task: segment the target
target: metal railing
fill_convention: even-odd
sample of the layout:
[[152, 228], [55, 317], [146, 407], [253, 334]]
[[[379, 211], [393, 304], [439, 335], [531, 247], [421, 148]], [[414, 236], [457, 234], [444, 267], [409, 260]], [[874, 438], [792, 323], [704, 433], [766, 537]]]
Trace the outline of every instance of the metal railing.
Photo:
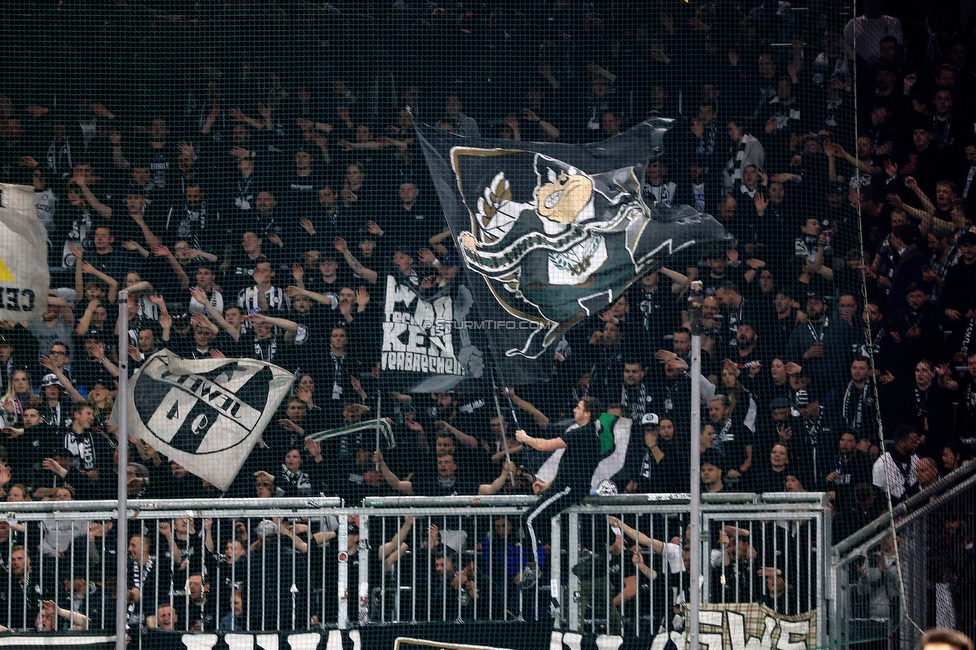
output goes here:
[[[530, 590], [520, 588], [521, 571], [532, 555], [522, 516], [535, 497], [371, 498], [358, 507], [343, 507], [337, 499], [274, 499], [135, 501], [129, 503], [128, 619], [131, 628], [146, 625], [212, 632], [220, 628], [246, 631], [339, 628], [391, 623], [552, 620], [554, 627], [650, 637], [665, 627], [676, 625], [674, 607], [686, 602], [688, 495], [630, 495], [593, 498], [553, 518], [543, 552], [542, 577]], [[820, 493], [704, 495], [702, 546], [704, 603], [760, 602], [782, 613], [811, 609], [825, 613], [830, 527], [826, 496]], [[54, 594], [60, 608], [85, 616], [88, 629], [113, 629], [114, 501], [7, 504], [11, 533], [0, 544], [11, 578], [2, 587], [0, 614], [15, 628], [34, 629], [40, 615], [34, 593]], [[25, 571], [17, 572], [12, 556], [22, 542], [41, 550]], [[818, 639], [825, 639], [825, 616], [818, 616]], [[149, 563], [142, 562], [141, 540], [147, 540]], [[646, 571], [634, 563], [635, 555], [642, 556]]]
[[[970, 462], [895, 507], [833, 547], [831, 562], [831, 644], [840, 645], [871, 641], [892, 648], [912, 648], [924, 629], [938, 625], [963, 628], [976, 617], [976, 609], [970, 599], [959, 603], [958, 592], [971, 593], [974, 555], [965, 548], [965, 540], [971, 535], [976, 502], [976, 463]], [[961, 544], [952, 547], [953, 539], [963, 540]], [[947, 522], [955, 522], [951, 530]], [[955, 625], [946, 625], [954, 619]]]
[[[569, 571], [567, 590], [571, 595], [566, 622], [570, 629], [651, 637], [674, 624], [675, 607], [683, 604], [682, 593], [686, 586], [688, 495], [636, 495], [602, 498], [568, 510], [568, 556], [575, 559], [588, 550], [598, 554], [601, 570]], [[762, 603], [784, 615], [814, 610], [825, 613], [829, 593], [825, 570], [829, 563], [830, 514], [825, 493], [770, 493], [762, 494], [704, 494], [702, 506], [702, 604]], [[605, 549], [600, 542], [617, 542], [614, 527], [606, 534], [608, 516], [624, 523], [623, 558], [626, 564], [633, 564], [635, 551], [640, 551], [640, 561], [657, 574], [651, 579], [633, 572], [630, 582], [623, 566], [617, 574], [611, 569], [617, 549]], [[826, 639], [826, 616], [817, 615], [818, 644]], [[616, 576], [606, 582], [605, 593], [596, 593], [594, 586], [603, 586], [599, 574]], [[633, 532], [644, 534], [638, 549], [632, 540]]]

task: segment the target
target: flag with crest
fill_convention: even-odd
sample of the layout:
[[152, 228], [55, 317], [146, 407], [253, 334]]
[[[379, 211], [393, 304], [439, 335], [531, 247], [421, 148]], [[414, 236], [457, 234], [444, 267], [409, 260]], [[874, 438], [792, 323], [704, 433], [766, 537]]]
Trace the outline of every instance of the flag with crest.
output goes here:
[[271, 364], [251, 359], [183, 359], [164, 349], [150, 357], [133, 376], [130, 384], [128, 417], [129, 435], [135, 435], [187, 469], [222, 490], [228, 488], [281, 402], [286, 397], [295, 377], [290, 372]]
[[647, 121], [607, 141], [585, 145], [476, 140], [418, 127], [419, 137], [448, 223], [457, 241], [500, 377], [507, 385], [537, 380], [546, 374], [544, 353], [572, 326], [610, 306], [643, 274], [662, 265], [681, 265], [693, 260], [691, 253], [703, 245], [726, 246], [729, 235], [715, 219], [688, 206], [648, 205], [641, 189], [648, 161], [663, 154], [670, 120]]

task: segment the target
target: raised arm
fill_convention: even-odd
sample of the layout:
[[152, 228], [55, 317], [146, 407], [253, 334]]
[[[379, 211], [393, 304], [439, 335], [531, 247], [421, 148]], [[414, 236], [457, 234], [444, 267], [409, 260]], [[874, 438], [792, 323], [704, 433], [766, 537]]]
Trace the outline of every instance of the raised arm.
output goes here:
[[118, 281], [107, 274], [102, 272], [87, 262], [83, 262], [79, 259], [76, 265], [84, 274], [93, 275], [105, 282], [109, 289], [108, 294], [108, 301], [113, 304], [117, 300], [118, 292]]
[[547, 121], [540, 118], [535, 112], [528, 108], [522, 108], [520, 112], [523, 118], [530, 122], [535, 122], [546, 134], [550, 140], [557, 140], [560, 134], [559, 129]]
[[346, 241], [342, 238], [336, 238], [334, 241], [334, 247], [343, 257], [348, 265], [356, 274], [372, 284], [376, 284], [378, 277], [378, 273], [371, 269], [365, 267], [352, 253], [348, 248]]
[[409, 533], [414, 523], [415, 518], [412, 516], [405, 516], [402, 524], [395, 535], [391, 539], [380, 546], [377, 550], [377, 558], [384, 560], [399, 549]]
[[80, 394], [65, 374], [62, 368], [55, 365], [48, 356], [41, 356], [39, 361], [42, 366], [51, 372], [57, 377], [65, 391], [74, 403], [85, 402], [85, 397]]
[[536, 424], [541, 429], [546, 429], [550, 422], [549, 418], [531, 403], [517, 395], [511, 388], [503, 388], [502, 391], [509, 396], [514, 404], [520, 409], [528, 413]]
[[260, 121], [250, 117], [243, 113], [240, 108], [234, 108], [230, 109], [229, 113], [232, 118], [236, 121], [242, 122], [250, 126], [256, 130], [263, 130], [265, 127], [264, 120]]
[[52, 295], [48, 297], [48, 305], [57, 307], [59, 314], [63, 319], [66, 324], [70, 327], [74, 324], [74, 314], [73, 310], [68, 302], [62, 298]]
[[293, 522], [290, 522], [284, 519], [279, 519], [277, 523], [279, 523], [280, 537], [286, 537], [292, 540], [293, 545], [296, 550], [302, 553], [307, 553], [308, 549], [308, 544], [305, 540], [301, 538], [296, 530]]
[[661, 541], [654, 539], [639, 531], [625, 524], [618, 518], [610, 516], [608, 520], [609, 525], [620, 528], [625, 536], [637, 542], [638, 545], [651, 549], [656, 553], [660, 554], [663, 550], [664, 545]]
[[104, 343], [93, 340], [86, 341], [86, 349], [106, 371], [116, 378], [119, 376], [119, 367], [106, 356]]
[[74, 243], [68, 243], [69, 252], [75, 257], [75, 286], [76, 300], [81, 300], [84, 296], [84, 284], [82, 264], [83, 260], [83, 247]]
[[290, 286], [285, 288], [285, 292], [289, 297], [304, 296], [329, 307], [334, 309], [336, 305], [335, 297], [332, 295], [328, 295], [315, 292], [296, 286]]
[[114, 164], [118, 169], [125, 170], [130, 168], [131, 164], [125, 157], [121, 144], [121, 134], [117, 131], [113, 130], [109, 136], [109, 140], [112, 146], [112, 156]]
[[212, 305], [207, 297], [205, 292], [197, 287], [190, 287], [189, 292], [196, 301], [204, 306], [208, 314], [219, 327], [226, 332], [236, 341], [240, 339], [240, 330], [229, 324], [220, 312]]
[[263, 314], [252, 314], [247, 318], [254, 324], [267, 323], [284, 330], [294, 332], [298, 332], [300, 326], [296, 322], [288, 319], [270, 316]]
[[668, 268], [666, 267], [660, 267], [657, 271], [672, 280], [672, 293], [678, 294], [684, 291], [690, 284], [690, 279], [686, 275]]
[[461, 431], [446, 421], [438, 420], [434, 424], [442, 430], [450, 433], [460, 442], [467, 447], [472, 448], [478, 448], [478, 443], [477, 439]]
[[41, 607], [46, 611], [48, 616], [53, 618], [55, 615], [59, 618], [69, 621], [72, 631], [83, 631], [88, 629], [88, 624], [89, 620], [84, 614], [57, 606], [55, 602], [50, 600], [44, 600]]
[[88, 186], [86, 179], [76, 175], [72, 180], [76, 182], [89, 205], [104, 219], [111, 219], [113, 212], [112, 208], [100, 202]]
[[382, 474], [388, 485], [394, 489], [406, 495], [414, 495], [411, 481], [400, 480], [396, 475], [394, 475], [385, 462], [381, 451], [377, 450], [373, 456], [373, 462], [378, 465]]
[[130, 295], [154, 293], [155, 289], [149, 281], [143, 280], [132, 285], [128, 289]]
[[520, 475], [520, 471], [515, 464], [510, 462], [504, 464], [501, 473], [490, 484], [480, 484], [478, 491], [478, 495], [490, 495], [497, 494], [503, 488], [505, 483], [512, 477]]
[[530, 436], [522, 429], [516, 430], [516, 439], [520, 442], [538, 451], [550, 453], [567, 447], [565, 441], [560, 437], [548, 439], [544, 438], [537, 438]]
[[96, 299], [92, 299], [87, 306], [85, 312], [76, 324], [75, 333], [83, 337], [88, 331], [90, 326], [94, 311], [101, 303]]
[[451, 230], [445, 230], [430, 237], [428, 242], [434, 251], [439, 257], [443, 257], [449, 253], [449, 249], [444, 245], [444, 241], [452, 236]]
[[159, 523], [158, 529], [161, 536], [165, 538], [166, 541], [173, 559], [174, 564], [178, 565], [183, 562], [183, 556], [174, 538], [170, 522], [164, 521]]
[[156, 257], [165, 257], [178, 280], [182, 289], [189, 289], [190, 282], [186, 272], [182, 266], [172, 253], [168, 247], [160, 245], [153, 247], [152, 252]]
[[204, 544], [206, 549], [210, 552], [214, 552], [213, 531], [213, 518], [206, 518], [204, 521]]
[[220, 259], [217, 255], [204, 250], [193, 248], [187, 249], [187, 255], [189, 259], [202, 258], [207, 260], [211, 262], [216, 262]]

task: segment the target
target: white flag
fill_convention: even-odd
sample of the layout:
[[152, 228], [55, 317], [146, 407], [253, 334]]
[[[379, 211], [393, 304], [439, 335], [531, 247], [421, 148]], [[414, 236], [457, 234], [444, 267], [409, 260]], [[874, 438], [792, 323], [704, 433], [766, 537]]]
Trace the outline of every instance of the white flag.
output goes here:
[[24, 321], [34, 318], [40, 318], [47, 310], [48, 292], [50, 284], [46, 238], [43, 227], [37, 216], [34, 201], [34, 189], [29, 186], [0, 184], [0, 320], [13, 321]]
[[166, 349], [151, 356], [131, 379], [129, 394], [129, 434], [138, 437], [192, 472], [222, 490], [227, 489], [295, 380], [294, 375], [274, 365], [252, 359], [218, 359], [184, 360]]

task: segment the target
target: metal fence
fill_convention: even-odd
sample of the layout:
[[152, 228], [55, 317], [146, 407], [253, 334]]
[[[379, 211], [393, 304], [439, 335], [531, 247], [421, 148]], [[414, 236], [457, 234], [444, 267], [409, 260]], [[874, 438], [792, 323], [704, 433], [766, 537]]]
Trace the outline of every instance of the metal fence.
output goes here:
[[[635, 495], [594, 499], [553, 519], [542, 549], [543, 577], [530, 590], [520, 588], [521, 571], [532, 555], [522, 516], [533, 497], [430, 498], [398, 497], [368, 501], [358, 508], [343, 507], [336, 499], [294, 499], [130, 502], [129, 520], [129, 625], [210, 631], [220, 628], [248, 631], [360, 627], [387, 623], [552, 620], [554, 627], [641, 636], [684, 625], [679, 614], [688, 581], [686, 530], [689, 517], [687, 495]], [[707, 495], [703, 507], [703, 603], [761, 602], [781, 613], [825, 608], [825, 561], [830, 535], [826, 496], [819, 494]], [[64, 618], [92, 630], [114, 628], [115, 512], [112, 501], [8, 504], [8, 535], [0, 543], [8, 578], [0, 595], [0, 613], [14, 628], [33, 629], [40, 621], [39, 599], [56, 599]], [[31, 549], [29, 561], [16, 558], [22, 546]]]
[[[683, 495], [643, 495], [636, 497], [610, 497], [568, 510], [568, 558], [586, 557], [592, 551], [594, 560], [584, 562], [584, 570], [569, 570], [565, 583], [569, 595], [566, 622], [570, 629], [652, 637], [666, 628], [681, 630], [683, 624], [680, 615], [688, 579], [688, 498]], [[826, 571], [830, 536], [830, 516], [825, 493], [769, 493], [763, 494], [703, 494], [702, 519], [702, 604], [760, 603], [785, 616], [808, 611], [826, 612], [827, 591]], [[825, 616], [817, 615], [817, 645], [826, 638]]]
[[976, 529], [976, 463], [968, 463], [833, 547], [830, 642], [836, 645], [879, 649], [914, 648], [924, 630], [937, 626], [960, 630], [971, 636], [975, 632], [976, 610], [973, 588], [976, 583], [976, 551], [973, 534]]

